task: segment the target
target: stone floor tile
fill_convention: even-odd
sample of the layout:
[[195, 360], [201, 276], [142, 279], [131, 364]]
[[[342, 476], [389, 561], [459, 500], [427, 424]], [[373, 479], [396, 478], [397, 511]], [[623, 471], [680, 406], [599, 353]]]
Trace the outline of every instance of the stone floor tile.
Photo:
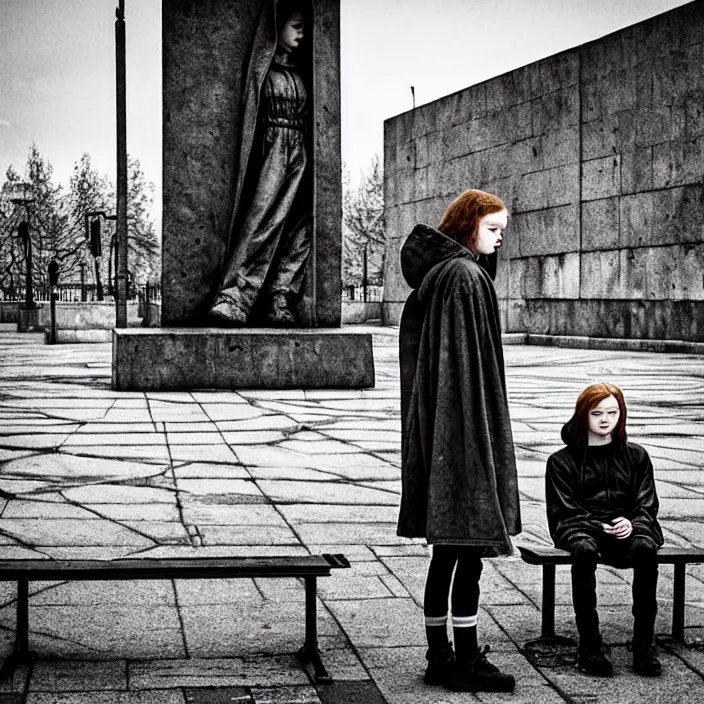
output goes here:
[[76, 432], [80, 434], [94, 434], [101, 435], [117, 433], [117, 434], [146, 433], [155, 433], [155, 424], [152, 422], [130, 423], [126, 423], [106, 422], [102, 421], [100, 422], [89, 422], [82, 425]]
[[295, 686], [272, 688], [252, 688], [251, 693], [254, 704], [320, 704], [320, 699], [315, 688], [310, 685], [299, 685]]
[[77, 455], [92, 458], [132, 459], [159, 464], [163, 462], [168, 462], [170, 458], [169, 451], [165, 444], [161, 445], [136, 445], [79, 445], [65, 446], [61, 449], [62, 453]]
[[101, 434], [75, 434], [69, 437], [65, 443], [65, 447], [88, 445], [121, 446], [126, 445], [133, 446], [137, 445], [142, 446], [153, 446], [163, 445], [167, 442], [163, 434], [151, 433], [131, 433], [127, 435], [123, 435], [118, 433]]
[[179, 521], [181, 517], [174, 498], [172, 504], [162, 503], [104, 503], [100, 504], [84, 503], [85, 507], [98, 515], [114, 521], [146, 521], [150, 520], [171, 522]]
[[184, 492], [192, 496], [213, 495], [220, 494], [257, 495], [261, 496], [262, 492], [253, 481], [241, 479], [183, 479], [177, 478], [176, 484], [180, 492]]
[[67, 503], [59, 503], [25, 500], [9, 500], [1, 514], [3, 518], [39, 518], [47, 520], [59, 518], [68, 519], [81, 519], [85, 520], [100, 519], [95, 514], [80, 507]]
[[184, 445], [188, 446], [195, 445], [217, 445], [226, 442], [218, 431], [214, 432], [166, 432], [166, 440], [170, 446], [179, 445]]
[[133, 486], [117, 484], [93, 484], [66, 490], [64, 493], [66, 497], [75, 502], [83, 504], [99, 503], [104, 504], [122, 504], [126, 505], [143, 504], [174, 504], [176, 499], [175, 492], [157, 488], [142, 486]]
[[[30, 649], [35, 650], [44, 658], [52, 657], [73, 659], [82, 658], [128, 658], [181, 657], [185, 654], [182, 628], [175, 608], [165, 605], [124, 605], [116, 604], [71, 606], [67, 605], [34, 605], [30, 600], [29, 617], [30, 630], [29, 639]], [[5, 608], [0, 611], [1, 622], [5, 624], [8, 616], [14, 624], [14, 617]]]
[[248, 471], [252, 478], [256, 480], [261, 479], [275, 479], [305, 481], [326, 481], [338, 478], [334, 473], [311, 469], [296, 467], [265, 467], [249, 466]]
[[97, 416], [93, 418], [85, 418], [85, 420], [99, 420], [106, 424], [115, 424], [121, 426], [128, 424], [153, 424], [154, 420], [148, 409], [129, 409], [111, 408], [101, 416]]
[[300, 425], [296, 421], [285, 415], [268, 414], [253, 418], [238, 420], [223, 420], [215, 422], [217, 427], [220, 431], [252, 431], [294, 429]]
[[170, 458], [175, 462], [201, 462], [208, 462], [228, 464], [236, 464], [238, 461], [238, 457], [232, 449], [223, 443], [216, 445], [184, 446], [179, 445], [170, 447]]
[[134, 605], [138, 606], [151, 605], [174, 606], [176, 602], [174, 588], [170, 580], [159, 580], [109, 581], [98, 580], [87, 582], [74, 581], [64, 582], [32, 582], [33, 587], [40, 590], [31, 595], [31, 606], [52, 605], [85, 606], [94, 605], [98, 607], [105, 605]]
[[57, 692], [115, 690], [123, 691], [127, 690], [127, 663], [122, 660], [98, 661], [53, 661], [39, 660], [35, 665], [30, 687], [31, 692]]
[[231, 421], [258, 418], [268, 414], [266, 410], [258, 407], [252, 406], [248, 403], [201, 403], [202, 412], [208, 420], [215, 421]]
[[128, 673], [131, 690], [180, 687], [277, 686], [308, 685], [308, 678], [293, 655], [276, 656], [217, 658], [197, 658], [166, 660], [154, 660], [147, 662], [134, 662], [128, 664]]
[[262, 526], [273, 526], [281, 528], [289, 528], [277, 509], [270, 505], [256, 504], [239, 504], [235, 505], [204, 503], [198, 502], [194, 497], [184, 498], [182, 502], [183, 506], [182, 511], [184, 520], [188, 523], [192, 523], [200, 525], [239, 526], [257, 527]]
[[285, 434], [278, 430], [238, 430], [236, 431], [224, 431], [222, 434], [224, 441], [231, 445], [239, 446], [242, 445], [261, 445], [269, 443], [277, 443], [285, 439]]
[[[262, 492], [271, 500], [275, 502], [293, 503], [306, 502], [321, 504], [347, 504], [398, 505], [398, 497], [385, 491], [378, 491], [371, 488], [357, 486], [340, 482], [306, 482], [282, 480], [259, 480], [258, 484]], [[313, 542], [332, 542], [328, 540], [316, 540]]]
[[409, 598], [385, 598], [383, 599], [368, 599], [331, 602], [328, 606], [356, 648], [373, 647], [383, 647], [387, 648], [411, 645], [422, 645], [426, 643], [422, 609]]
[[203, 404], [226, 403], [232, 404], [235, 403], [247, 404], [250, 402], [246, 399], [238, 392], [233, 390], [227, 391], [219, 391], [213, 390], [211, 391], [195, 391], [191, 392], [192, 398], [197, 402]]
[[203, 546], [218, 545], [238, 545], [259, 546], [298, 545], [302, 543], [290, 528], [274, 526], [233, 526], [203, 525], [198, 527]]
[[177, 479], [250, 479], [251, 475], [246, 468], [229, 464], [224, 464], [201, 462], [189, 462], [189, 463], [174, 467], [173, 470], [174, 474]]
[[261, 602], [264, 598], [252, 579], [239, 578], [210, 580], [206, 579], [175, 579], [174, 583], [178, 602], [180, 606], [200, 606], [216, 604], [232, 605], [250, 601]]
[[[256, 654], [294, 653], [302, 646], [305, 638], [305, 625], [304, 602], [300, 594], [298, 601], [247, 601], [228, 604], [217, 604], [202, 606], [183, 606], [179, 608], [189, 655], [194, 658], [250, 656]], [[326, 611], [322, 610], [318, 614], [318, 634], [321, 648], [344, 646], [346, 642], [338, 627]]]
[[394, 506], [341, 506], [298, 504], [281, 505], [278, 509], [288, 521], [295, 524], [302, 523], [354, 522], [359, 523], [367, 523], [371, 522], [378, 523], [385, 522], [394, 524], [394, 531], [398, 516], [398, 508]]
[[384, 523], [340, 523], [302, 523], [297, 525], [296, 529], [304, 543], [319, 543], [326, 541], [331, 544], [338, 541], [342, 544], [349, 542], [367, 544], [402, 544], [408, 542], [407, 538], [396, 536], [396, 524]]
[[113, 691], [101, 692], [79, 692], [75, 691], [68, 693], [30, 692], [26, 704], [187, 704], [184, 694], [179, 690], [147, 690], [143, 692], [117, 692]]
[[31, 545], [40, 546], [123, 546], [146, 547], [152, 545], [152, 541], [139, 535], [133, 531], [111, 522], [103, 520], [90, 521], [86, 522], [80, 519], [8, 519], [0, 518], [0, 531], [10, 536], [14, 536]]
[[182, 546], [170, 545], [168, 546], [159, 546], [133, 553], [135, 557], [160, 559], [167, 558], [210, 557], [289, 556], [310, 555], [309, 549], [302, 545], [275, 545], [271, 546], [261, 545], [227, 545], [205, 546]]

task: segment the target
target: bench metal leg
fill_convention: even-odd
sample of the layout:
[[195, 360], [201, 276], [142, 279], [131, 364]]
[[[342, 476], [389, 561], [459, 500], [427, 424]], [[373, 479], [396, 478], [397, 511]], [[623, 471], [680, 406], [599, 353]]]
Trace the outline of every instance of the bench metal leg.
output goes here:
[[541, 637], [546, 638], [553, 638], [555, 635], [555, 576], [556, 570], [555, 565], [544, 564], [543, 569], [542, 600], [541, 617]]
[[317, 580], [315, 576], [305, 577], [305, 600], [306, 604], [305, 623], [305, 641], [303, 647], [299, 649], [297, 654], [299, 661], [303, 664], [310, 662], [313, 666], [316, 682], [321, 683], [332, 682], [331, 678], [323, 664], [318, 646], [317, 629]]
[[672, 637], [675, 642], [684, 642], [684, 626], [685, 604], [685, 589], [686, 563], [676, 563], [674, 566], [674, 578], [672, 624]]
[[16, 666], [21, 663], [31, 662], [35, 658], [35, 654], [29, 650], [28, 640], [29, 634], [28, 603], [29, 594], [28, 587], [29, 583], [28, 580], [19, 580], [17, 592], [16, 629], [15, 641], [13, 651], [4, 661], [0, 667], [0, 680], [10, 678], [14, 673]]

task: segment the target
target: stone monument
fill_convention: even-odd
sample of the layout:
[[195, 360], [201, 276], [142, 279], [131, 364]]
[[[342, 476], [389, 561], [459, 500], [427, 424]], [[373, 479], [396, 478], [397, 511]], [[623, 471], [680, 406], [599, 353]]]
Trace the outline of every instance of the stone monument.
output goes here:
[[339, 0], [165, 0], [162, 5], [163, 55], [163, 206], [162, 329], [115, 329], [113, 347], [113, 386], [117, 389], [355, 387], [374, 386], [371, 336], [341, 330], [341, 209]]

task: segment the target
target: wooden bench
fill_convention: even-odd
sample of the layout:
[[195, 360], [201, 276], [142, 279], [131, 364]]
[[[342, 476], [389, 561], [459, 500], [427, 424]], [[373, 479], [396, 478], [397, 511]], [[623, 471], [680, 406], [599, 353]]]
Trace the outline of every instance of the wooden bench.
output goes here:
[[[541, 638], [546, 640], [555, 639], [555, 565], [572, 564], [572, 557], [569, 552], [552, 547], [534, 546], [517, 546], [524, 561], [530, 564], [543, 566], [542, 583]], [[704, 563], [704, 550], [696, 548], [683, 548], [672, 546], [662, 546], [658, 552], [658, 564], [674, 564], [674, 578], [672, 624], [672, 640], [678, 642], [684, 642], [685, 587], [686, 565], [690, 563]], [[630, 567], [627, 562], [616, 567]]]
[[0, 560], [0, 581], [17, 581], [18, 587], [16, 636], [13, 651], [0, 668], [0, 679], [11, 676], [18, 662], [32, 662], [36, 655], [29, 650], [28, 586], [30, 581], [56, 581], [186, 579], [242, 578], [303, 578], [305, 582], [305, 641], [296, 655], [302, 664], [311, 662], [317, 682], [331, 681], [321, 659], [317, 637], [317, 577], [329, 576], [332, 568], [349, 568], [350, 564], [343, 554], [306, 556], [255, 557], [151, 559], [80, 560]]

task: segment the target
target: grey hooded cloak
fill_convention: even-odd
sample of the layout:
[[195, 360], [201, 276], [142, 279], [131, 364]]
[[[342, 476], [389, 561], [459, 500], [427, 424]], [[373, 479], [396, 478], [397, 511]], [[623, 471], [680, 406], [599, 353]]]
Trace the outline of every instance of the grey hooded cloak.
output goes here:
[[401, 253], [402, 270], [407, 283], [414, 289], [406, 302], [401, 320], [400, 343], [402, 422], [402, 494], [397, 534], [407, 537], [425, 537], [429, 543], [461, 544], [488, 548], [490, 554], [510, 554], [513, 550], [509, 536], [521, 532], [517, 475], [506, 390], [498, 305], [492, 280], [496, 256], [476, 258], [469, 250], [429, 226], [418, 225], [407, 239]]

